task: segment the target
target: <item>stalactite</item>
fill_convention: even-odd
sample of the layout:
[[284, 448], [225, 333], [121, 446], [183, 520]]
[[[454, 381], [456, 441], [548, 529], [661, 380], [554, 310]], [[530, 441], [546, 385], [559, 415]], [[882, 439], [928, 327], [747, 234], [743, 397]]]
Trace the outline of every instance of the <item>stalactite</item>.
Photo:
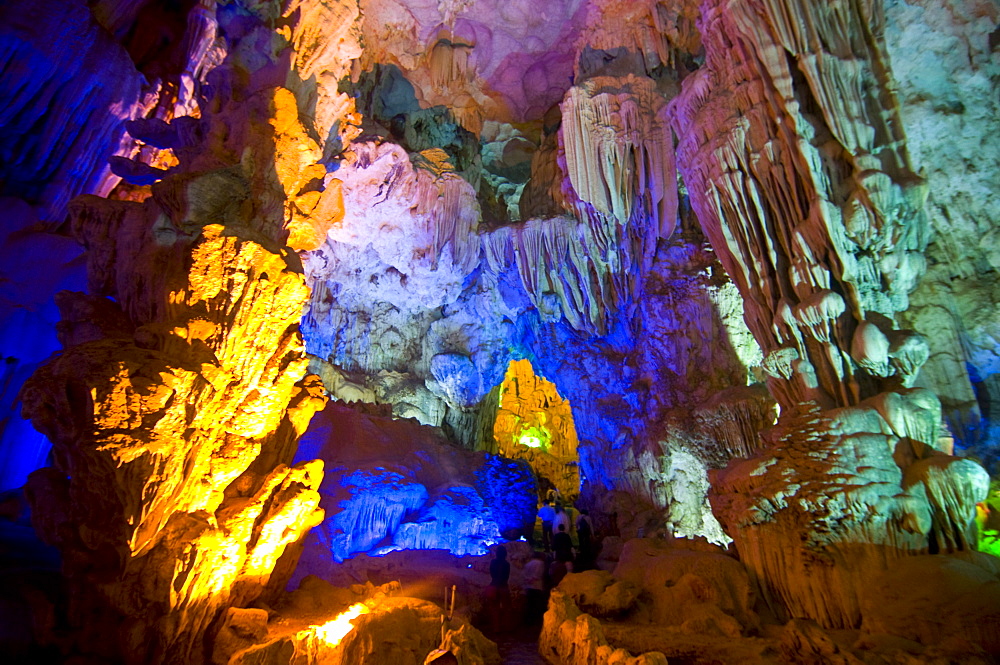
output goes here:
[[671, 140], [664, 116], [665, 100], [657, 91], [653, 79], [630, 75], [623, 78], [595, 77], [570, 90], [562, 105], [562, 133], [568, 179], [581, 200], [592, 205], [600, 213], [623, 225], [633, 221], [633, 205], [647, 204], [649, 221], [664, 238], [672, 233], [676, 219], [676, 181]]
[[[722, 2], [705, 7], [707, 66], [685, 81], [684, 91], [674, 104], [683, 174], [695, 208], [728, 271], [754, 305], [747, 320], [767, 353], [782, 345], [768, 324], [784, 299], [790, 302], [798, 317], [813, 317], [802, 307], [832, 290], [845, 301], [839, 312], [829, 311], [830, 324], [808, 323], [808, 342], [799, 346], [800, 357], [809, 360], [824, 391], [838, 404], [851, 404], [872, 395], [853, 388], [850, 361], [834, 347], [847, 348], [853, 328], [843, 314], [850, 312], [861, 321], [869, 311], [891, 317], [906, 307], [906, 296], [922, 271], [920, 253], [928, 241], [926, 220], [921, 209], [925, 190], [909, 165], [878, 35], [881, 10], [875, 4], [843, 2], [819, 9], [804, 3], [791, 3], [787, 14], [775, 4], [762, 3], [763, 16], [735, 3]], [[845, 162], [839, 162], [831, 146], [835, 143], [848, 153]], [[807, 54], [807, 46], [825, 44], [821, 57]], [[694, 125], [722, 129], [714, 135]]]
[[[694, 412], [695, 417], [701, 427], [708, 431], [714, 440], [711, 447], [720, 446], [724, 458], [733, 457], [750, 457], [757, 453], [762, 445], [759, 439], [759, 433], [774, 424], [774, 402], [759, 386], [755, 388], [732, 388], [719, 392], [707, 403]], [[710, 449], [707, 454], [711, 456], [714, 451]]]

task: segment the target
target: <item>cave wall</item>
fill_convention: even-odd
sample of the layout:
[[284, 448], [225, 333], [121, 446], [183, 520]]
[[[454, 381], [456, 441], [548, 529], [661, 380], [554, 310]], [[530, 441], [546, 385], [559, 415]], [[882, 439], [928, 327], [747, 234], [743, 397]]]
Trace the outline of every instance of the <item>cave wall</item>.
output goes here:
[[[777, 614], [806, 616], [830, 627], [856, 626], [868, 617], [861, 592], [901, 557], [975, 548], [973, 505], [985, 496], [988, 476], [966, 453], [992, 464], [996, 453], [996, 7], [988, 2], [705, 0], [703, 3], [564, 1], [542, 19], [527, 1], [508, 3], [499, 15], [483, 3], [408, 6], [392, 1], [60, 4], [62, 11], [8, 4], [0, 11], [0, 184], [7, 201], [3, 355], [7, 358], [1, 404], [8, 413], [23, 407], [41, 437], [9, 413], [0, 440], [4, 486], [16, 487], [54, 451], [27, 486], [39, 532], [61, 547], [82, 604], [72, 620], [86, 637], [88, 611], [116, 628], [118, 639], [103, 645], [91, 632], [79, 648], [105, 654], [139, 653], [138, 660], [194, 660], [227, 606], [242, 607], [288, 576], [302, 537], [325, 508], [328, 552], [336, 534], [338, 558], [386, 544], [419, 547], [447, 541], [433, 526], [454, 507], [486, 498], [471, 471], [490, 447], [495, 393], [511, 360], [525, 359], [570, 402], [579, 440], [581, 502], [624, 536], [659, 533], [732, 540]], [[327, 392], [361, 410], [441, 428], [441, 458], [465, 460], [448, 480], [416, 463], [379, 486], [378, 459], [352, 459], [349, 436], [321, 456], [345, 462], [324, 484], [317, 464], [294, 457], [296, 441]], [[398, 485], [378, 514], [350, 503], [371, 482], [380, 487]], [[468, 541], [447, 546], [473, 552], [502, 531], [499, 522], [470, 524]], [[207, 574], [226, 550], [238, 561], [224, 583]]]
[[916, 383], [934, 390], [941, 400], [951, 437], [996, 473], [995, 427], [997, 322], [996, 299], [997, 259], [997, 200], [993, 190], [998, 157], [995, 138], [998, 100], [991, 93], [1000, 77], [997, 60], [995, 32], [1000, 15], [995, 4], [953, 3], [886, 3], [886, 45], [900, 89], [900, 110], [914, 162], [921, 166], [929, 188], [926, 208], [934, 234], [927, 250], [927, 272], [911, 296], [911, 305], [901, 318], [928, 339], [931, 354]]

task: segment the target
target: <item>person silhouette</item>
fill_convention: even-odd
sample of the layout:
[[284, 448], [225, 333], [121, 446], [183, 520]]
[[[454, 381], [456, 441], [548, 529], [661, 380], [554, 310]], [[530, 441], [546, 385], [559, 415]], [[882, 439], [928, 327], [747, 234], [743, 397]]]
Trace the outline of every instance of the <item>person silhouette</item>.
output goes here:
[[540, 624], [547, 605], [546, 576], [546, 555], [542, 552], [534, 552], [533, 557], [525, 566], [523, 572], [525, 599], [525, 625], [531, 625]]
[[543, 549], [547, 552], [551, 550], [551, 543], [553, 532], [553, 520], [557, 512], [550, 506], [549, 500], [544, 500], [541, 507], [538, 512], [538, 517], [541, 521], [542, 527], [542, 543]]
[[510, 573], [510, 564], [507, 560], [507, 549], [501, 544], [494, 550], [495, 558], [491, 561], [489, 569], [491, 580], [485, 591], [485, 606], [489, 615], [491, 630], [495, 632], [500, 632], [504, 625], [504, 617], [510, 612], [511, 600], [508, 584]]
[[556, 560], [567, 562], [573, 562], [573, 547], [571, 537], [567, 532], [565, 524], [560, 524], [558, 528], [558, 532], [553, 535], [553, 548]]
[[578, 549], [575, 569], [579, 571], [585, 570], [593, 564], [593, 532], [588, 510], [581, 510], [576, 523], [576, 527], [578, 543]]

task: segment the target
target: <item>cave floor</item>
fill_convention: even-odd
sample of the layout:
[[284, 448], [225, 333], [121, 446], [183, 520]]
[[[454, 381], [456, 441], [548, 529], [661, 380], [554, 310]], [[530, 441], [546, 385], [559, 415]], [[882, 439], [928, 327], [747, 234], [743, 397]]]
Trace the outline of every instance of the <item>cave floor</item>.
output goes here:
[[541, 626], [520, 626], [499, 632], [487, 629], [482, 632], [487, 638], [495, 642], [500, 653], [500, 662], [506, 665], [545, 665], [546, 661], [538, 652], [538, 636], [541, 631]]
[[496, 642], [501, 658], [501, 662], [505, 665], [545, 665], [546, 662], [539, 653], [539, 627], [524, 627], [516, 630], [495, 634], [486, 633], [488, 638]]

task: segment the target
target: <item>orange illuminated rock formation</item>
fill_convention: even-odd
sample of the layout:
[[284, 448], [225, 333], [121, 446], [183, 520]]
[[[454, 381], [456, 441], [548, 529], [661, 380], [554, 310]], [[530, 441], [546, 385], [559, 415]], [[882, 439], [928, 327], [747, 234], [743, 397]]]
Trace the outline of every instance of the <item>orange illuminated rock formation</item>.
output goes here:
[[571, 503], [579, 493], [580, 483], [577, 448], [578, 442], [570, 404], [559, 395], [552, 383], [534, 374], [529, 360], [511, 362], [500, 388], [500, 405], [497, 411], [493, 432], [499, 454], [509, 458], [526, 460], [531, 466], [539, 480], [539, 488], [542, 493], [551, 488], [556, 489], [564, 501]]
[[[112, 627], [123, 617], [134, 617], [115, 638], [85, 639], [96, 653], [142, 653], [148, 662], [201, 662], [206, 635], [221, 610], [230, 605], [242, 606], [263, 594], [280, 555], [323, 517], [318, 507], [322, 462], [289, 467], [296, 431], [323, 402], [298, 402], [298, 413], [285, 413], [298, 392], [305, 365], [297, 323], [307, 291], [301, 274], [285, 258], [221, 225], [207, 225], [194, 239], [152, 250], [159, 260], [136, 265], [135, 248], [155, 248], [153, 223], [145, 228], [150, 245], [117, 244], [116, 263], [132, 268], [127, 272], [103, 265], [130, 283], [130, 290], [116, 289], [119, 303], [136, 315], [129, 319], [110, 301], [93, 301], [87, 327], [68, 320], [62, 332], [67, 348], [34, 376], [24, 389], [24, 411], [55, 444], [54, 467], [32, 475], [28, 489], [43, 539], [61, 548], [76, 607], [75, 622]], [[139, 204], [124, 204], [130, 220], [152, 219]], [[64, 295], [64, 312], [87, 304], [82, 295]]]
[[[326, 400], [321, 385], [305, 376], [307, 360], [298, 326], [309, 293], [298, 257], [284, 242], [307, 247], [342, 215], [337, 182], [325, 186], [320, 150], [299, 121], [295, 97], [284, 88], [271, 88], [242, 106], [231, 104], [202, 118], [134, 124], [129, 131], [173, 151], [177, 158], [175, 170], [155, 184], [144, 203], [83, 198], [74, 202], [72, 228], [87, 251], [89, 295], [61, 294], [63, 352], [41, 368], [23, 389], [24, 413], [54, 442], [54, 465], [33, 475], [28, 490], [42, 537], [62, 550], [80, 651], [111, 659], [126, 657], [141, 662], [201, 663], [225, 608], [246, 606], [270, 589], [279, 592], [293, 568], [297, 542], [323, 518], [317, 490], [323, 476], [322, 461], [291, 465], [297, 439]], [[205, 132], [247, 122], [246, 105], [260, 113], [240, 132]]]

